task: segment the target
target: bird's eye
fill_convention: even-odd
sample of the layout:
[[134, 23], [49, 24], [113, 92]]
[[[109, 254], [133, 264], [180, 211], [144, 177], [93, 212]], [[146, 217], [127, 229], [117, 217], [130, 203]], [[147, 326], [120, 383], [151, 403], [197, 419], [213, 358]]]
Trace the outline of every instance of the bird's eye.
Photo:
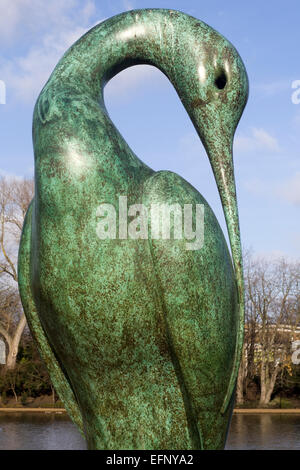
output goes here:
[[221, 90], [225, 88], [227, 82], [227, 78], [225, 73], [224, 70], [221, 70], [218, 74], [215, 79], [215, 86], [220, 90]]

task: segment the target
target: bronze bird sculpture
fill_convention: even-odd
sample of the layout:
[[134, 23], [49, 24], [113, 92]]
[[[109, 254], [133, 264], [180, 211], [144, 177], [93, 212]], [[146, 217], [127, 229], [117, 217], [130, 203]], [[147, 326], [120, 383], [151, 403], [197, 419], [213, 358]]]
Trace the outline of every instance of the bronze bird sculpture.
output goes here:
[[[247, 100], [248, 80], [242, 60], [235, 49], [226, 39], [205, 23], [178, 11], [163, 9], [146, 9], [126, 12], [98, 24], [72, 45], [59, 62], [39, 96], [34, 110], [33, 137], [35, 160], [35, 195], [25, 219], [19, 253], [19, 288], [28, 323], [58, 393], [71, 417], [83, 433], [90, 449], [223, 449], [232, 411], [243, 338], [243, 282], [239, 224], [232, 155], [233, 136]], [[207, 152], [222, 202], [231, 246], [232, 260], [220, 227], [209, 205], [197, 190], [177, 174], [167, 171], [153, 171], [133, 153], [110, 119], [103, 100], [103, 89], [106, 83], [121, 70], [136, 64], [150, 64], [160, 69], [173, 84]], [[142, 217], [135, 219], [135, 239], [121, 222], [119, 201], [128, 204], [148, 217], [152, 206], [163, 204], [178, 207], [202, 207], [204, 237], [199, 247], [187, 248], [185, 237], [154, 237], [150, 225], [141, 227]], [[109, 229], [108, 207], [116, 207], [116, 218]], [[176, 230], [174, 217], [171, 222], [171, 232]]]

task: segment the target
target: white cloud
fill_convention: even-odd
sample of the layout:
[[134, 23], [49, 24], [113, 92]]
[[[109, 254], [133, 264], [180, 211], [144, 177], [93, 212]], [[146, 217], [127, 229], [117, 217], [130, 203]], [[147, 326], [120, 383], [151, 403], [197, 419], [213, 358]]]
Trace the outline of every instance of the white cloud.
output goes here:
[[1, 0], [0, 18], [0, 40], [1, 38], [1, 29], [5, 16], [1, 16], [1, 10], [7, 11], [9, 19], [7, 26], [3, 31], [4, 39], [11, 39], [15, 35], [21, 34], [18, 30], [22, 32], [22, 37], [26, 38], [32, 29], [37, 29], [24, 55], [9, 60], [1, 59], [0, 64], [0, 73], [7, 86], [7, 94], [23, 102], [30, 102], [35, 99], [60, 58], [67, 49], [95, 23], [89, 24], [96, 9], [94, 1], [86, 0], [80, 3], [80, 9], [76, 8], [78, 0], [69, 0], [62, 2], [57, 0], [47, 3], [40, 0], [17, 0], [13, 2], [6, 0]]
[[265, 130], [262, 128], [252, 128], [251, 131], [250, 136], [240, 135], [237, 136], [234, 141], [234, 148], [236, 152], [251, 152], [259, 150], [263, 150], [275, 152], [279, 152], [280, 148], [279, 144], [276, 138], [271, 135]]
[[282, 199], [294, 205], [300, 205], [300, 172], [297, 172], [296, 174], [284, 183], [280, 185], [276, 188], [276, 194]]
[[280, 183], [273, 181], [269, 181], [256, 178], [249, 180], [244, 183], [244, 187], [251, 193], [257, 196], [262, 196], [266, 198], [279, 199], [283, 202], [298, 206], [300, 205], [300, 172], [296, 172], [293, 176]]
[[[65, 0], [62, 2], [59, 0], [53, 0], [50, 2], [45, 2], [42, 0], [1, 0], [0, 7], [0, 38], [1, 42], [11, 42], [18, 41], [21, 34], [24, 38], [24, 31], [26, 35], [47, 29], [55, 29], [68, 26], [72, 21], [70, 17], [70, 10], [74, 8], [78, 5], [78, 0]], [[90, 2], [89, 0], [83, 6], [82, 13]]]
[[[29, 35], [31, 39], [22, 56], [16, 56], [9, 60], [0, 57], [0, 78], [5, 81], [9, 98], [24, 103], [33, 103], [59, 60], [66, 50], [80, 37], [88, 30], [104, 19], [91, 22], [96, 12], [95, 0], [86, 0], [82, 1], [76, 0], [54, 0], [48, 3], [43, 0], [0, 0], [0, 40], [13, 41], [21, 35], [25, 42]], [[139, 84], [148, 81], [162, 82], [162, 74], [156, 68], [145, 65], [141, 65], [137, 67], [130, 68], [120, 74], [117, 79], [111, 81], [105, 90], [108, 98], [127, 94]], [[133, 5], [130, 1], [124, 0], [124, 9], [132, 9]], [[7, 22], [4, 20], [7, 13]]]
[[4, 79], [7, 87], [7, 93], [13, 93], [15, 99], [25, 102], [29, 102], [36, 99], [42, 87], [45, 83], [60, 58], [70, 45], [83, 34], [86, 32], [86, 28], [77, 27], [73, 30], [54, 35], [43, 36], [41, 44], [32, 47], [25, 56], [18, 57], [11, 61], [2, 62], [1, 75]]

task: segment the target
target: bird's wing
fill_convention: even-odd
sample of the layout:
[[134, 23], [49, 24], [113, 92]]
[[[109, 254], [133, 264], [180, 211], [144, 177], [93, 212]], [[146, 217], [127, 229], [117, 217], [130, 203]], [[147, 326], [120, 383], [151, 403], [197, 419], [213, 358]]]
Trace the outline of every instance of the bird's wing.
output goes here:
[[[151, 205], [164, 203], [168, 205], [179, 204], [185, 217], [184, 204], [192, 204], [193, 215], [193, 230], [197, 229], [195, 217], [196, 204], [204, 207], [204, 220], [198, 223], [203, 223], [204, 243], [201, 247], [201, 234], [199, 230], [198, 245], [193, 245], [194, 249], [188, 249], [190, 241], [185, 238], [181, 239], [170, 239], [154, 239], [152, 234], [149, 243], [165, 315], [166, 329], [173, 363], [182, 392], [191, 433], [194, 437], [194, 444], [204, 449], [214, 448], [223, 448], [227, 433], [229, 418], [232, 410], [233, 400], [225, 413], [220, 413], [228, 386], [233, 366], [238, 319], [237, 296], [234, 273], [230, 255], [221, 228], [208, 204], [196, 190], [179, 176], [171, 172], [161, 171], [150, 177], [143, 186], [143, 203], [148, 207], [150, 215], [149, 223], [153, 226]], [[183, 217], [184, 226], [189, 222]], [[175, 225], [171, 221], [171, 229]]]
[[79, 428], [83, 435], [83, 424], [80, 410], [77, 403], [76, 399], [70, 384], [63, 371], [49, 343], [40, 321], [35, 305], [31, 289], [30, 263], [31, 241], [31, 230], [32, 212], [34, 199], [30, 205], [27, 212], [23, 227], [22, 235], [19, 249], [18, 266], [19, 289], [22, 303], [30, 330], [37, 344], [41, 356], [45, 363], [52, 382], [57, 392], [64, 404], [68, 413], [73, 421]]

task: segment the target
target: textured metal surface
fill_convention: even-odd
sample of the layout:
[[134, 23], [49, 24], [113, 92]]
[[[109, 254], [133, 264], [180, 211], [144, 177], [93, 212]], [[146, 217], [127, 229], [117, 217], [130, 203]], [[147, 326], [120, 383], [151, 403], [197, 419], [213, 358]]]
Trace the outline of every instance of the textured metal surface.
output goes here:
[[[33, 138], [35, 154], [35, 195], [25, 221], [19, 255], [19, 287], [26, 316], [55, 386], [69, 413], [84, 434], [91, 449], [223, 449], [233, 404], [233, 394], [243, 338], [243, 286], [238, 216], [232, 158], [233, 135], [247, 100], [248, 80], [242, 61], [232, 45], [205, 23], [177, 11], [156, 9], [131, 11], [112, 18], [94, 27], [69, 49], [58, 64], [37, 100], [33, 121]], [[233, 264], [221, 229], [209, 206], [197, 190], [179, 176], [167, 171], [154, 172], [136, 157], [110, 120], [103, 101], [103, 86], [117, 73], [128, 66], [145, 62], [158, 67], [172, 82], [205, 147], [212, 166], [225, 214], [232, 251]], [[152, 203], [205, 204], [204, 247], [195, 251], [185, 250], [185, 240], [119, 239], [100, 240], [96, 235], [98, 204], [109, 203], [118, 206], [119, 196], [128, 196], [128, 205], [142, 203], [148, 208]]]

